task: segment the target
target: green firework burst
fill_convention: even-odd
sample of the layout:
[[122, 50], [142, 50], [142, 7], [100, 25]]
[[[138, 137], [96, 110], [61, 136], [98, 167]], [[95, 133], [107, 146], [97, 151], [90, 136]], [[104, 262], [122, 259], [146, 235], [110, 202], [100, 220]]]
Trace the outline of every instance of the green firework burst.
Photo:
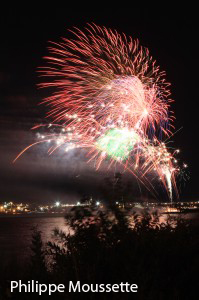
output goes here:
[[134, 146], [138, 141], [139, 137], [135, 131], [131, 131], [127, 129], [119, 129], [115, 128], [108, 131], [107, 131], [105, 135], [97, 140], [97, 145], [98, 149], [105, 152], [108, 156], [123, 160], [127, 159], [131, 151], [133, 150]]

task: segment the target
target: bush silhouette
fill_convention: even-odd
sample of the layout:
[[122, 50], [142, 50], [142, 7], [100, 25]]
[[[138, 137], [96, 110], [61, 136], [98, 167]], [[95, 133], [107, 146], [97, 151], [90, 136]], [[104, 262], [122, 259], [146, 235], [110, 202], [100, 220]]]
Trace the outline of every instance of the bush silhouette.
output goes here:
[[[134, 212], [127, 210], [120, 210], [115, 207], [101, 210], [91, 207], [77, 207], [71, 210], [65, 218], [66, 222], [66, 232], [55, 228], [53, 241], [43, 245], [41, 238], [41, 233], [36, 228], [33, 233], [32, 246], [32, 253], [28, 267], [28, 271], [24, 275], [23, 280], [35, 279], [42, 283], [50, 283], [65, 284], [67, 292], [52, 294], [51, 299], [139, 299], [198, 299], [197, 282], [197, 273], [199, 269], [199, 238], [198, 227], [182, 219], [168, 218], [167, 222], [161, 223], [158, 215], [146, 212], [142, 215], [138, 215]], [[127, 293], [68, 293], [68, 285], [70, 280], [76, 283], [79, 279], [82, 284], [105, 284], [126, 282], [138, 284], [138, 290], [137, 294]], [[40, 296], [33, 293], [20, 294], [20, 299], [40, 299]], [[19, 299], [19, 295], [16, 293], [12, 295], [12, 299]], [[47, 299], [48, 295], [42, 295], [43, 299]], [[10, 293], [9, 296], [1, 299], [10, 299]]]

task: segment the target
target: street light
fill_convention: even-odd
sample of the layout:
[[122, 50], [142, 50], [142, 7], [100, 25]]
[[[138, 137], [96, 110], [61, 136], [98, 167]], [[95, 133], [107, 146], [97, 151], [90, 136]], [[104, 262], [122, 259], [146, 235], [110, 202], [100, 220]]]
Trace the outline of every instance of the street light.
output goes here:
[[57, 200], [55, 204], [57, 208], [58, 207], [60, 206], [60, 202], [58, 201]]

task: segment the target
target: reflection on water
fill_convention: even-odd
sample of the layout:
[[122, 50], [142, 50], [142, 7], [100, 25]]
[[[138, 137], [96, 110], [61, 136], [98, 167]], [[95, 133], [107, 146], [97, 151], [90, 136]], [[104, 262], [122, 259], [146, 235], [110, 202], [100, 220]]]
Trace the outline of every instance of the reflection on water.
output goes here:
[[52, 235], [52, 230], [56, 227], [58, 227], [64, 231], [68, 231], [67, 230], [65, 223], [64, 217], [40, 216], [29, 216], [19, 216], [0, 216], [0, 245], [1, 265], [9, 262], [10, 261], [24, 261], [29, 256], [30, 252], [30, 248], [32, 233], [32, 228], [36, 225], [42, 233], [42, 238], [44, 242], [50, 240]]

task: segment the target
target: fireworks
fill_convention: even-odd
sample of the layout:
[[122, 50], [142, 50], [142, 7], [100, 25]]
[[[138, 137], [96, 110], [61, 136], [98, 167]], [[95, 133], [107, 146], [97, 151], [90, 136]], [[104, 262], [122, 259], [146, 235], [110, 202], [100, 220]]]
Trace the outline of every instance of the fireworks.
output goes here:
[[98, 169], [104, 159], [109, 159], [111, 164], [115, 162], [119, 163], [129, 170], [144, 183], [148, 182], [147, 175], [157, 174], [167, 189], [171, 199], [172, 197], [172, 183], [175, 188], [175, 175], [179, 168], [175, 166], [173, 154], [169, 153], [164, 143], [160, 139], [168, 138], [171, 134], [172, 124], [174, 117], [170, 109], [170, 97], [169, 85], [166, 81], [164, 72], [161, 72], [147, 49], [140, 46], [138, 41], [112, 30], [92, 24], [87, 27], [84, 32], [76, 28], [72, 32], [75, 38], [69, 39], [63, 38], [60, 43], [52, 43], [49, 49], [50, 55], [45, 58], [48, 65], [40, 70], [41, 77], [48, 78], [47, 82], [40, 84], [40, 87], [53, 87], [53, 94], [43, 101], [50, 108], [47, 117], [51, 118], [52, 126], [59, 126], [61, 133], [57, 135], [44, 137], [45, 142], [55, 140], [55, 146], [49, 147], [49, 154], [62, 145], [68, 151], [74, 148], [86, 148], [90, 156], [90, 160], [95, 159]]
[[106, 155], [106, 154], [111, 157], [113, 157], [118, 160], [122, 160], [127, 159], [133, 149], [134, 145], [139, 141], [139, 137], [134, 131], [130, 131], [125, 129], [121, 129], [115, 128], [108, 131], [107, 132], [105, 136], [99, 138], [96, 145], [97, 149], [102, 151], [102, 155]]

